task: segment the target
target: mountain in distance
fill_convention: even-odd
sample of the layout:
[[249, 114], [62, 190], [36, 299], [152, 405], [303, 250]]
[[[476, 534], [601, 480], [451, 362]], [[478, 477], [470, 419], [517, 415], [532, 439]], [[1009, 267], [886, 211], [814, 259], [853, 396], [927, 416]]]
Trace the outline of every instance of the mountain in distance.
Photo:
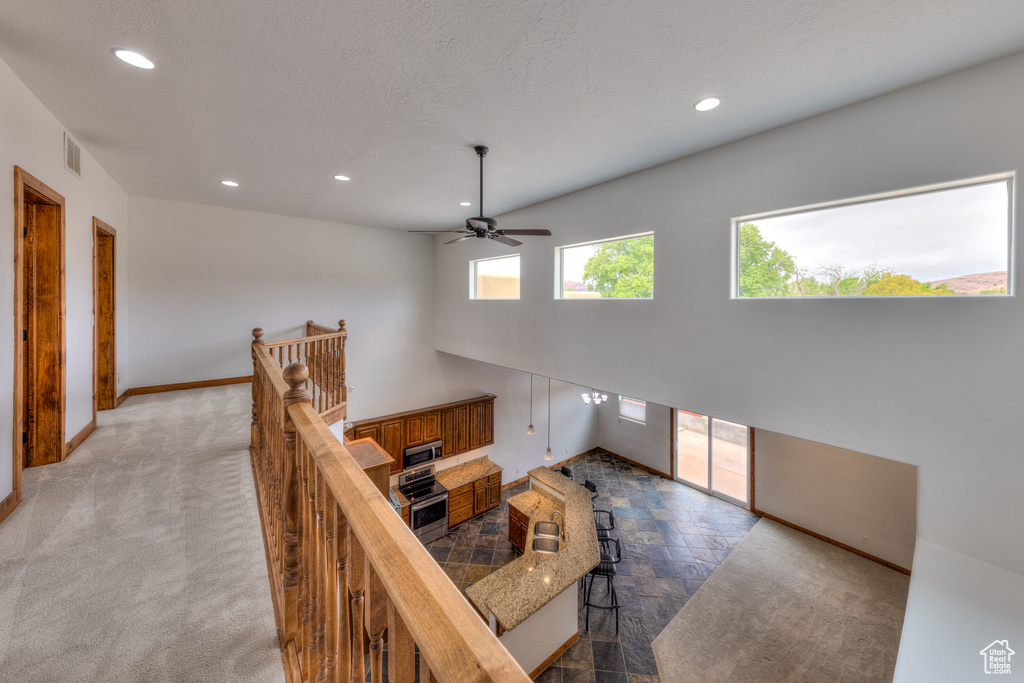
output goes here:
[[993, 290], [1006, 287], [1007, 281], [1007, 271], [998, 271], [996, 272], [980, 273], [965, 275], [953, 278], [944, 279], [930, 282], [932, 286], [936, 287], [944, 284], [949, 289], [957, 293], [975, 295], [987, 290]]

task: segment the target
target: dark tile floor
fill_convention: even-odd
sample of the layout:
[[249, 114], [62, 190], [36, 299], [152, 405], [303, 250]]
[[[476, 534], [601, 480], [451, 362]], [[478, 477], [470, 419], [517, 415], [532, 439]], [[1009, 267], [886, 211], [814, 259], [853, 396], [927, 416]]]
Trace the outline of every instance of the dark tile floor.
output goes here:
[[[619, 601], [619, 630], [616, 634], [614, 611], [591, 610], [589, 632], [585, 628], [585, 609], [580, 591], [579, 640], [535, 680], [544, 682], [655, 683], [659, 681], [651, 646], [654, 639], [759, 518], [736, 506], [643, 470], [610, 455], [589, 455], [569, 463], [578, 484], [588, 479], [595, 483], [600, 494], [595, 507], [615, 510], [616, 528], [611, 535], [621, 540], [623, 557], [614, 580]], [[427, 546], [433, 557], [461, 590], [518, 557], [508, 542], [507, 498], [527, 489], [526, 483], [505, 490], [500, 508], [465, 523]], [[593, 602], [605, 602], [604, 581], [595, 582]]]

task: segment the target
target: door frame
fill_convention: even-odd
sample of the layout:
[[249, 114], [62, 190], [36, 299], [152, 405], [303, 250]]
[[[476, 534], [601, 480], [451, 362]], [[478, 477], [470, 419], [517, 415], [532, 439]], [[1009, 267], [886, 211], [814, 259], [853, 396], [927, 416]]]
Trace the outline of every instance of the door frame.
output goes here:
[[25, 323], [23, 314], [25, 291], [24, 273], [26, 222], [24, 207], [26, 201], [58, 207], [59, 215], [59, 300], [57, 314], [57, 324], [59, 332], [58, 376], [59, 402], [57, 409], [60, 414], [58, 439], [61, 446], [58, 455], [58, 461], [64, 460], [67, 450], [65, 438], [66, 376], [66, 295], [65, 270], [66, 232], [65, 228], [66, 210], [64, 197], [16, 165], [14, 169], [15, 210], [14, 233], [15, 242], [14, 333], [14, 391], [13, 400], [14, 420], [13, 441], [14, 483], [17, 501], [21, 500], [24, 452], [22, 437], [25, 427], [25, 415], [24, 394], [26, 378], [24, 374], [23, 333]]
[[113, 409], [117, 403], [116, 337], [116, 230], [94, 215], [92, 220], [93, 226], [93, 418], [95, 422], [99, 408], [99, 370], [98, 366], [99, 354], [99, 299], [100, 295], [99, 286], [99, 241], [102, 237], [111, 239], [110, 268], [110, 284], [112, 300], [110, 327], [113, 340], [111, 379], [114, 389], [111, 405], [102, 409]]

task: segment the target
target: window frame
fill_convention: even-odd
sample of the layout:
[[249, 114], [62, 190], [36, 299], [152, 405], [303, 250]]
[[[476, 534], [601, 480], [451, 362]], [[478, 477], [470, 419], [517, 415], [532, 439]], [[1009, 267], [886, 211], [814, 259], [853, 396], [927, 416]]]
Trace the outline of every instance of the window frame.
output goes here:
[[[655, 232], [651, 230], [645, 232], [587, 241], [571, 244], [556, 246], [554, 256], [554, 300], [586, 301], [654, 301], [653, 283], [651, 296], [646, 298], [606, 298], [602, 297], [592, 298], [571, 298], [563, 296], [564, 277], [563, 272], [564, 260], [563, 256], [564, 250], [605, 243], [622, 241], [641, 238], [649, 236], [654, 238]], [[653, 254], [652, 256], [652, 279], [653, 277]]]
[[1012, 298], [1017, 295], [1013, 285], [1016, 270], [1014, 247], [1016, 241], [1015, 217], [1016, 171], [1007, 171], [951, 181], [884, 192], [784, 209], [745, 215], [732, 218], [730, 232], [730, 300], [740, 301], [845, 299], [916, 299], [947, 298], [915, 295], [890, 295], [818, 296], [743, 297], [740, 292], [740, 228], [745, 223], [783, 216], [792, 216], [824, 210], [867, 204], [1005, 182], [1007, 186], [1007, 274], [1006, 295], [961, 294], [952, 298], [958, 299], [967, 298]]
[[[637, 424], [646, 425], [647, 423], [647, 402], [648, 401], [620, 394], [618, 402], [618, 416], [620, 420], [626, 420]], [[644, 419], [640, 420], [623, 414], [622, 409], [622, 405], [624, 401], [642, 405], [644, 413]]]
[[[482, 301], [520, 301], [522, 296], [521, 253], [517, 253], [469, 260], [469, 300], [473, 301], [477, 300]], [[520, 292], [518, 297], [512, 298], [503, 298], [495, 297], [481, 298], [477, 296], [477, 285], [478, 281], [477, 268], [477, 264], [482, 262], [503, 260], [512, 258], [517, 259], [520, 267], [519, 272], [519, 276]]]

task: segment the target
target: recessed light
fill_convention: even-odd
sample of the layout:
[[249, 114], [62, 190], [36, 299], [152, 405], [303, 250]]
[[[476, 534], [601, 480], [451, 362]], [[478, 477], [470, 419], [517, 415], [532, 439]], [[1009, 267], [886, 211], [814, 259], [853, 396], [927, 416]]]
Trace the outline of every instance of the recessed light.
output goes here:
[[239, 185], [237, 182], [229, 180], [222, 180], [221, 183], [226, 186], [233, 187], [238, 187]]
[[336, 175], [333, 177], [337, 180], [342, 181], [349, 181], [350, 177], [343, 175]]
[[465, 202], [460, 202], [460, 206], [466, 207], [471, 206], [471, 202], [467, 202], [463, 201]]
[[694, 108], [698, 111], [708, 111], [718, 107], [721, 102], [719, 98], [715, 97], [708, 97], [698, 101], [694, 104]]
[[128, 50], [116, 48], [112, 50], [113, 54], [123, 61], [138, 68], [149, 69], [154, 69], [154, 63], [144, 56], [138, 53]]

